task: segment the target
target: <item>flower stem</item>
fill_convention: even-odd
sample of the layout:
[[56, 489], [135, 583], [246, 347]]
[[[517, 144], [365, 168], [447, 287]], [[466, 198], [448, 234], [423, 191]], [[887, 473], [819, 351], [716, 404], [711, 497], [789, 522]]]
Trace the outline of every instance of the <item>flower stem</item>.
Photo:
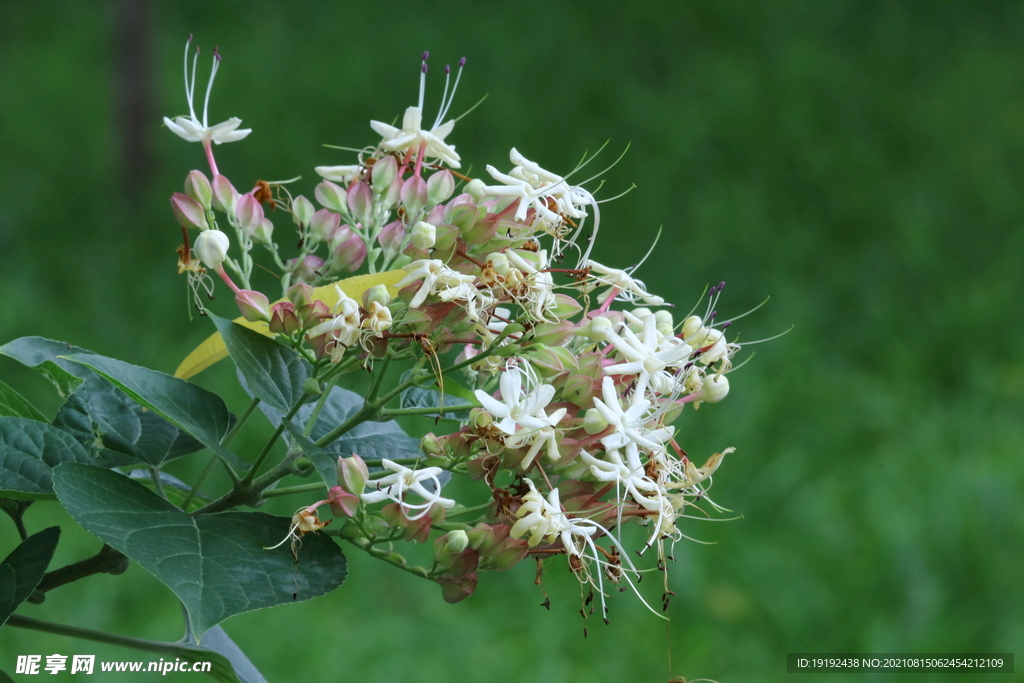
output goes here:
[[433, 416], [439, 413], [447, 413], [470, 410], [478, 405], [470, 403], [449, 406], [409, 408], [399, 409], [385, 409], [381, 410], [381, 416], [392, 418], [392, 417], [405, 416], [422, 415]]
[[289, 495], [299, 493], [304, 493], [318, 491], [322, 491], [327, 485], [323, 482], [314, 483], [267, 490], [262, 493], [262, 498], [268, 498]]
[[280, 424], [267, 442], [248, 473], [240, 482], [243, 487], [250, 485], [255, 477], [259, 469], [275, 444], [285, 429], [285, 426], [298, 411], [309, 394], [305, 391], [282, 419]]

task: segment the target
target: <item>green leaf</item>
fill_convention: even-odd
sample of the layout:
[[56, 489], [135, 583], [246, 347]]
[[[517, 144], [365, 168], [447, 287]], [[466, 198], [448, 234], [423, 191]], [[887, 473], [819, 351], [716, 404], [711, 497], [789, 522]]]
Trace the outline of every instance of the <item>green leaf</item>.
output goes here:
[[42, 422], [48, 422], [44, 415], [14, 389], [0, 379], [0, 416], [21, 417], [27, 418]]
[[182, 642], [185, 646], [195, 650], [215, 653], [225, 659], [233, 669], [239, 683], [268, 683], [263, 676], [244, 653], [227, 634], [222, 627], [218, 625], [210, 629], [203, 638], [201, 645], [197, 643], [189, 628]]
[[152, 411], [147, 410], [99, 375], [90, 371], [90, 375], [58, 411], [52, 424], [75, 436], [81, 443], [96, 454], [102, 465], [115, 466], [142, 462], [159, 467], [169, 460], [195, 452], [203, 448], [201, 443]]
[[189, 382], [158, 372], [94, 354], [76, 354], [67, 359], [93, 369], [141, 405], [153, 411], [212, 450], [227, 463], [237, 470], [246, 471], [251, 466], [219, 444], [230, 427], [231, 417], [227, 407], [218, 396]]
[[[478, 405], [480, 403], [471, 392], [450, 379], [445, 378], [443, 395], [438, 386], [412, 386], [401, 393], [400, 407], [404, 409], [411, 408], [439, 408], [446, 405], [462, 404], [468, 402]], [[456, 421], [465, 421], [469, 419], [469, 411], [459, 411], [457, 412], [446, 412], [438, 419]], [[402, 374], [400, 381], [404, 383], [409, 373]], [[438, 413], [424, 415], [428, 417], [438, 418]], [[433, 382], [433, 378], [428, 378], [425, 382]]]
[[346, 577], [346, 561], [340, 549], [328, 536], [309, 534], [303, 540], [296, 564], [287, 543], [271, 551], [264, 548], [278, 544], [288, 533], [291, 519], [253, 512], [235, 512], [190, 516], [119, 472], [93, 466], [68, 462], [54, 471], [54, 486], [60, 500], [74, 519], [92, 533], [151, 572], [177, 595], [188, 612], [190, 625], [198, 639], [216, 624], [235, 614], [316, 597], [339, 587]]
[[43, 530], [27, 538], [0, 563], [0, 626], [2, 626], [24, 600], [28, 598], [42, 579], [51, 560], [60, 536], [60, 528], [55, 526]]
[[238, 370], [245, 378], [250, 394], [265, 403], [285, 413], [304, 396], [303, 383], [311, 374], [311, 365], [294, 351], [259, 333], [241, 325], [210, 314]]
[[[158, 476], [163, 488], [164, 497], [175, 506], [180, 508], [186, 497], [191, 490], [191, 486], [174, 476], [162, 471], [158, 471]], [[139, 469], [134, 469], [126, 473], [130, 478], [139, 482], [148, 489], [156, 493], [156, 486], [149, 470]], [[201, 507], [210, 500], [202, 495], [196, 495], [191, 501], [187, 512], [191, 512]]]
[[0, 417], [0, 495], [20, 500], [28, 500], [42, 498], [53, 498], [52, 477], [52, 468], [63, 462], [92, 463], [92, 458], [83, 446], [70, 435], [53, 426], [26, 418]]
[[60, 357], [75, 354], [88, 354], [92, 352], [70, 344], [38, 337], [22, 337], [0, 347], [0, 354], [8, 356], [38, 371], [53, 383], [62, 397], [69, 397], [87, 375], [89, 371]]
[[13, 679], [7, 674], [2, 670], [0, 670], [0, 683], [14, 683]]

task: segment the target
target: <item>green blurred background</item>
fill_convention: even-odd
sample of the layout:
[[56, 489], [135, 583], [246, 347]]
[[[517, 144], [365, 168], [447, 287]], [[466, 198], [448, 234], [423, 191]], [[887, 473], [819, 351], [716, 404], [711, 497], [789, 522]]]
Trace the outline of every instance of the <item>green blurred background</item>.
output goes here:
[[[666, 681], [672, 675], [728, 681], [784, 681], [786, 652], [1021, 652], [1024, 641], [1024, 467], [1022, 318], [1024, 111], [1024, 11], [1020, 3], [874, 0], [787, 1], [315, 3], [106, 2], [29, 4], [6, 1], [0, 41], [0, 341], [38, 334], [167, 371], [212, 329], [207, 321], [188, 319], [184, 282], [174, 270], [180, 235], [166, 200], [192, 168], [204, 168], [201, 150], [161, 128], [161, 116], [184, 113], [180, 56], [190, 31], [207, 56], [216, 43], [224, 57], [211, 105], [211, 121], [239, 115], [254, 134], [218, 150], [218, 163], [235, 184], [304, 175], [300, 190], [311, 195], [314, 165], [350, 163], [350, 155], [320, 146], [372, 144], [369, 118], [391, 121], [416, 100], [419, 52], [431, 49], [433, 66], [469, 57], [453, 113], [491, 94], [452, 134], [466, 166], [507, 168], [510, 146], [554, 170], [569, 170], [583, 153], [610, 139], [608, 162], [628, 143], [630, 152], [607, 176], [606, 197], [637, 184], [629, 195], [605, 206], [596, 259], [620, 266], [637, 262], [663, 224], [662, 242], [638, 275], [686, 312], [707, 284], [728, 281], [720, 312], [735, 316], [771, 296], [768, 304], [733, 327], [747, 341], [794, 328], [733, 375], [730, 398], [679, 420], [681, 444], [695, 455], [736, 446], [716, 478], [715, 500], [743, 516], [738, 521], [690, 524], [684, 532], [715, 545], [679, 544], [671, 573], [676, 598], [668, 627], [627, 595], [614, 596], [610, 627], [593, 620], [584, 640], [576, 584], [561, 565], [546, 574], [553, 609], [543, 610], [531, 567], [485, 576], [475, 596], [455, 606], [444, 604], [437, 588], [350, 552], [350, 582], [325, 599], [234, 617], [224, 626], [270, 681]], [[135, 566], [123, 577], [98, 576], [52, 593], [42, 606], [24, 605], [21, 614], [142, 637], [177, 639], [182, 623], [172, 594]], [[13, 672], [15, 654], [96, 654], [102, 659], [152, 659], [126, 650], [9, 628], [0, 631], [0, 668]], [[3, 358], [0, 376], [52, 413], [59, 402], [44, 380]], [[95, 551], [99, 542], [69, 528], [55, 563], [73, 562]], [[56, 504], [36, 504], [26, 517], [31, 531], [63, 519]], [[225, 363], [198, 380], [209, 387], [229, 388], [232, 370]], [[896, 681], [907, 676], [817, 675], [814, 680]], [[12, 524], [0, 518], [0, 556], [17, 544]], [[442, 84], [430, 80], [426, 116], [433, 117]], [[947, 680], [948, 676], [916, 674], [912, 680]]]

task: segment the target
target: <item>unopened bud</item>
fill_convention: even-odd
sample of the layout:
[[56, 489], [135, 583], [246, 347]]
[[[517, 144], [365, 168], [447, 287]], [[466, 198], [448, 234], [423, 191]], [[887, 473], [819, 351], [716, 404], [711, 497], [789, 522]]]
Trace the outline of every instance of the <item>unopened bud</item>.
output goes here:
[[330, 489], [328, 499], [332, 512], [335, 517], [354, 517], [361, 502], [357, 496], [347, 492], [341, 486], [335, 486]]
[[331, 238], [340, 225], [341, 219], [341, 215], [324, 209], [315, 212], [308, 223], [312, 237], [318, 242], [326, 241]]
[[344, 271], [355, 271], [361, 266], [366, 257], [367, 253], [366, 245], [359, 236], [353, 235], [352, 237], [338, 244], [332, 251], [332, 260], [331, 265], [333, 269]]
[[290, 302], [280, 302], [272, 306], [271, 313], [271, 318], [269, 324], [269, 330], [274, 333], [283, 334], [290, 336], [301, 329], [301, 324], [295, 311], [294, 305]]
[[472, 197], [475, 202], [480, 202], [484, 195], [484, 189], [486, 186], [482, 180], [478, 179], [472, 179], [464, 188], [467, 193]]
[[339, 183], [347, 184], [360, 177], [363, 168], [359, 165], [341, 165], [337, 166], [321, 166], [315, 167], [315, 171], [322, 177], [329, 181], [333, 181]]
[[200, 261], [209, 268], [214, 269], [226, 259], [230, 241], [226, 234], [218, 230], [212, 229], [203, 232], [196, 238], [193, 249]]
[[495, 252], [487, 256], [486, 260], [491, 264], [491, 268], [499, 275], [504, 275], [508, 274], [510, 267], [509, 261], [506, 255], [500, 252]]
[[312, 304], [313, 289], [310, 285], [303, 283], [290, 286], [285, 294], [288, 300], [294, 305], [296, 309], [306, 307]]
[[435, 205], [445, 201], [453, 194], [455, 187], [455, 182], [451, 172], [446, 169], [435, 173], [426, 182], [428, 201], [431, 205]]
[[681, 331], [683, 339], [694, 348], [698, 347], [706, 335], [706, 329], [702, 335], [701, 332], [704, 328], [702, 319], [699, 316], [693, 315], [685, 319]]
[[595, 342], [599, 342], [606, 341], [609, 333], [613, 330], [613, 323], [607, 318], [603, 316], [597, 316], [591, 320], [589, 324], [580, 329], [579, 333]]
[[238, 192], [226, 177], [218, 174], [214, 176], [212, 184], [213, 195], [212, 200], [212, 206], [216, 209], [230, 215], [234, 213], [239, 196]]
[[318, 380], [313, 377], [308, 377], [303, 381], [302, 388], [305, 393], [311, 396], [318, 396], [322, 394], [322, 388]]
[[607, 429], [608, 423], [596, 408], [590, 408], [585, 414], [583, 424], [583, 428], [588, 434], [593, 435], [597, 434]]
[[413, 245], [420, 249], [427, 250], [434, 246], [436, 239], [436, 229], [434, 225], [423, 221], [419, 221], [413, 226], [410, 236], [410, 240]]
[[174, 193], [170, 199], [173, 213], [181, 226], [187, 228], [198, 228], [205, 231], [208, 227], [205, 212], [201, 204], [190, 196], [180, 193]]
[[359, 181], [352, 184], [348, 189], [346, 198], [348, 209], [361, 222], [365, 230], [369, 226], [373, 218], [373, 202], [372, 193], [368, 185], [364, 181]]
[[270, 306], [268, 298], [262, 292], [251, 290], [240, 290], [236, 295], [235, 299], [242, 316], [247, 320], [251, 322], [268, 322], [270, 319]]
[[390, 303], [391, 297], [386, 285], [380, 284], [365, 290], [362, 298], [363, 308], [369, 308], [372, 303], [377, 303], [385, 307]]
[[439, 457], [444, 455], [444, 451], [438, 438], [434, 433], [429, 433], [420, 440], [420, 447], [423, 453], [428, 457]]
[[457, 529], [447, 533], [444, 546], [446, 550], [455, 553], [460, 553], [468, 547], [469, 543], [469, 539], [465, 530]]
[[397, 163], [394, 157], [390, 156], [385, 156], [377, 161], [372, 168], [372, 180], [373, 190], [377, 195], [387, 191], [397, 176]]
[[299, 281], [306, 283], [314, 281], [318, 277], [319, 273], [325, 262], [322, 258], [312, 254], [308, 254], [300, 260], [298, 257], [289, 260], [286, 264], [289, 269]]
[[409, 216], [417, 216], [427, 204], [428, 196], [427, 185], [421, 177], [414, 176], [407, 179], [404, 184], [401, 191], [401, 200]]
[[697, 394], [699, 401], [711, 403], [716, 403], [724, 399], [729, 391], [729, 381], [725, 375], [710, 375], [704, 378], [703, 386]]
[[339, 457], [337, 461], [337, 475], [339, 483], [343, 485], [347, 490], [357, 496], [362, 494], [369, 477], [369, 472], [367, 466], [360, 456], [355, 454], [347, 458]]
[[201, 171], [193, 170], [188, 175], [185, 182], [185, 193], [194, 199], [208, 212], [211, 208], [213, 192], [209, 181]]
[[271, 221], [267, 218], [263, 218], [251, 235], [251, 239], [255, 242], [267, 245], [272, 245], [272, 238], [274, 227]]
[[309, 226], [314, 214], [315, 209], [312, 203], [306, 198], [300, 195], [293, 200], [291, 207], [293, 215], [293, 219], [297, 226]]
[[255, 198], [251, 192], [243, 195], [237, 201], [235, 212], [237, 227], [248, 237], [252, 238], [253, 234], [264, 218], [264, 213], [262, 205]]
[[347, 210], [346, 191], [334, 183], [329, 181], [323, 181], [315, 189], [314, 194], [319, 203], [326, 208], [336, 212], [342, 213]]
[[405, 230], [401, 221], [394, 221], [384, 226], [377, 238], [378, 243], [382, 246], [384, 255], [386, 259], [391, 259], [399, 252], [405, 239]]

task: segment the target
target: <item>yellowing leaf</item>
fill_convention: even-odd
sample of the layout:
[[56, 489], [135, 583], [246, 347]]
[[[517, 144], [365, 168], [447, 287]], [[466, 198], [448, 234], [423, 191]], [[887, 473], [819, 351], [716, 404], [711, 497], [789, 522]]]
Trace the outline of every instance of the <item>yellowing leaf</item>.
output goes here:
[[[334, 286], [338, 285], [347, 296], [359, 300], [366, 290], [380, 284], [386, 285], [393, 297], [398, 290], [393, 286], [407, 274], [404, 270], [395, 270], [386, 272], [356, 276], [314, 289], [313, 299], [323, 301], [330, 309], [334, 307], [339, 299]], [[183, 360], [175, 372], [175, 378], [188, 379], [228, 356], [228, 352], [221, 335], [218, 331], [206, 339]], [[275, 336], [269, 330], [268, 324], [264, 322], [251, 322], [239, 317], [233, 321], [269, 337]]]

